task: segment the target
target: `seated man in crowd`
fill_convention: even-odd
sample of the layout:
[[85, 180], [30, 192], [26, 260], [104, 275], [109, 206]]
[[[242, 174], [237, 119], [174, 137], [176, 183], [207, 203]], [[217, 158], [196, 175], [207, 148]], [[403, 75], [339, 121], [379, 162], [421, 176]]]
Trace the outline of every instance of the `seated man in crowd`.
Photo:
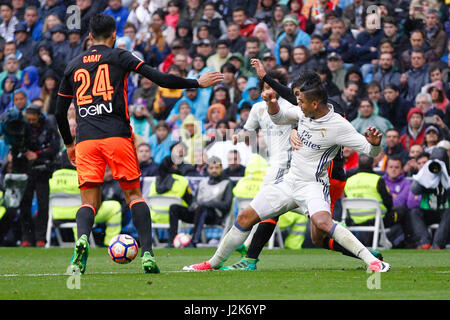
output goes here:
[[221, 224], [224, 220], [229, 212], [232, 202], [232, 184], [230, 180], [223, 175], [221, 160], [216, 157], [211, 157], [208, 161], [208, 168], [209, 178], [202, 180], [199, 185], [194, 198], [191, 204], [188, 208], [184, 206], [176, 205], [170, 206], [170, 218], [169, 241], [168, 247], [171, 247], [178, 230], [179, 220], [189, 223], [193, 223], [194, 227], [192, 231], [192, 239], [191, 243], [194, 248], [201, 240], [202, 231], [205, 224]]
[[[407, 202], [411, 210], [411, 225], [416, 247], [419, 249], [444, 249], [447, 243], [450, 231], [450, 212], [448, 196], [448, 170], [449, 162], [447, 153], [445, 149], [437, 147], [433, 149], [429, 160], [422, 166], [417, 175], [413, 176], [413, 181], [411, 185], [411, 191], [413, 195], [413, 201]], [[432, 237], [428, 231], [428, 226], [434, 224], [440, 224]]]
[[[372, 171], [374, 159], [368, 155], [361, 154], [359, 157], [359, 172], [347, 179], [344, 191], [347, 198], [358, 198], [375, 199], [379, 201], [383, 216], [383, 220], [385, 227], [390, 227], [398, 223], [403, 223], [404, 213], [403, 211], [393, 207], [393, 201], [392, 196], [389, 192], [384, 179]], [[357, 215], [353, 215], [351, 210], [346, 221], [347, 226], [358, 225], [374, 225], [375, 214]], [[360, 241], [367, 246], [372, 244], [370, 234], [366, 232], [357, 234]]]

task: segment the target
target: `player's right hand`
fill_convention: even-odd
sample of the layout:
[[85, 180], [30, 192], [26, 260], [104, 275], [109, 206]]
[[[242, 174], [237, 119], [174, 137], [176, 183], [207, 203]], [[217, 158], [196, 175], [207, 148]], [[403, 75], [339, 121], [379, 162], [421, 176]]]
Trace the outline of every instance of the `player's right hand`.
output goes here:
[[259, 79], [263, 79], [266, 74], [266, 72], [263, 65], [259, 59], [251, 59], [251, 63], [252, 67], [254, 67], [257, 73]]
[[213, 72], [208, 71], [203, 74], [199, 77], [198, 81], [200, 88], [204, 88], [212, 86], [221, 82], [224, 78], [223, 74], [220, 73], [215, 71]]
[[66, 145], [66, 149], [68, 157], [68, 158], [72, 165], [76, 167], [76, 163], [75, 148], [75, 144], [73, 143], [70, 145]]
[[298, 135], [298, 131], [296, 129], [292, 129], [290, 135], [290, 142], [292, 146], [293, 150], [299, 150], [302, 146], [303, 145], [301, 140], [300, 139]]

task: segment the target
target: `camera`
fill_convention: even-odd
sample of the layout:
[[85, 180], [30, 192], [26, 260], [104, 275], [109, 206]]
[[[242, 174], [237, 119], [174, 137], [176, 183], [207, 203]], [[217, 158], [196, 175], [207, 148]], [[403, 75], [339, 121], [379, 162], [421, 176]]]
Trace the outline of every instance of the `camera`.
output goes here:
[[439, 174], [441, 170], [441, 164], [436, 161], [431, 161], [428, 166], [428, 170], [433, 174]]

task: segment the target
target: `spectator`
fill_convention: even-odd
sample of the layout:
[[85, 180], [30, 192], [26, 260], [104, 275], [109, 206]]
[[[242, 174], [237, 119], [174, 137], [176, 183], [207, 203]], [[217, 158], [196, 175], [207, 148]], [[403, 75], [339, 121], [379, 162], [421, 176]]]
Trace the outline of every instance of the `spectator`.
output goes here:
[[25, 0], [12, 0], [11, 2], [13, 6], [14, 15], [19, 21], [23, 21], [24, 20], [25, 8]]
[[[430, 82], [432, 83], [436, 82], [440, 82], [443, 87], [444, 92], [446, 97], [449, 98], [450, 96], [450, 84], [448, 81], [444, 81], [444, 69], [438, 64], [434, 64], [430, 66], [429, 70], [429, 74]], [[423, 87], [422, 90], [423, 92]]]
[[149, 140], [155, 129], [156, 122], [153, 117], [149, 111], [144, 98], [137, 98], [129, 108], [130, 112], [130, 124], [133, 130], [133, 133], [143, 138], [146, 143]]
[[411, 68], [405, 73], [403, 73], [400, 79], [402, 96], [407, 100], [412, 101], [416, 98], [417, 94], [421, 91], [421, 88], [429, 82], [428, 65], [426, 62], [425, 56], [423, 51], [415, 51], [411, 53]]
[[[54, 168], [53, 167], [60, 145], [60, 139], [56, 129], [41, 112], [41, 108], [31, 105], [26, 110], [27, 129], [26, 140], [26, 149], [25, 156], [29, 163], [28, 177], [27, 184], [20, 206], [20, 217], [22, 229], [22, 246], [31, 246], [35, 240], [38, 247], [45, 247], [48, 217], [49, 191], [49, 182]], [[34, 192], [36, 192], [39, 207], [38, 212], [33, 224], [31, 213], [31, 208]]]
[[[204, 42], [209, 41], [210, 44], [214, 49], [215, 45], [216, 39], [211, 35], [210, 28], [208, 24], [204, 22], [199, 22], [196, 29], [194, 29], [194, 44], [197, 44], [206, 41]], [[195, 53], [195, 48], [194, 51]]]
[[185, 173], [183, 173], [187, 176], [200, 177], [205, 177], [209, 175], [207, 169], [207, 159], [208, 159], [205, 151], [201, 148], [198, 148], [194, 150], [193, 155], [194, 161], [192, 166], [188, 168], [185, 169]]
[[[16, 76], [16, 78], [21, 79], [22, 75], [22, 71], [20, 70], [19, 69], [19, 65], [18, 60], [14, 54], [11, 54], [5, 57], [5, 61], [3, 66], [3, 70], [0, 74], [0, 81], [2, 82], [7, 76], [12, 75]], [[1, 90], [0, 94], [3, 93]]]
[[392, 157], [394, 156], [399, 158], [402, 162], [404, 165], [407, 161], [409, 152], [403, 148], [402, 144], [400, 140], [400, 135], [399, 131], [395, 128], [389, 128], [385, 133], [386, 138], [385, 139], [386, 146], [383, 150], [387, 157]]
[[281, 4], [276, 4], [274, 7], [273, 11], [272, 20], [269, 28], [270, 38], [276, 41], [281, 34], [284, 30], [283, 26], [284, 14], [283, 6], [279, 5]]
[[67, 38], [67, 32], [66, 28], [62, 25], [57, 25], [50, 29], [51, 38], [51, 42], [50, 42], [53, 48], [53, 54], [56, 59], [61, 60], [66, 63], [70, 62], [67, 59], [67, 55], [70, 49], [69, 48], [69, 44]]
[[68, 51], [66, 54], [66, 61], [70, 62], [71, 60], [80, 54], [81, 54], [82, 50], [81, 35], [81, 29], [70, 29], [67, 31], [68, 43]]
[[433, 125], [429, 125], [426, 129], [425, 131], [425, 135], [423, 147], [424, 147], [424, 151], [431, 154], [432, 150], [437, 147], [438, 142], [441, 140], [441, 133], [440, 131], [437, 127]]
[[253, 36], [253, 32], [255, 27], [257, 23], [256, 19], [247, 16], [246, 10], [242, 6], [238, 6], [233, 8], [232, 14], [232, 18], [233, 22], [240, 26], [240, 35], [244, 37], [245, 38], [252, 36]]
[[[393, 125], [386, 119], [378, 115], [374, 114], [374, 106], [372, 100], [365, 98], [359, 101], [358, 114], [357, 118], [351, 121], [351, 123], [356, 130], [357, 131], [362, 134], [371, 126], [375, 127], [383, 134], [383, 138], [381, 144], [384, 148], [387, 142], [387, 135], [388, 129], [393, 128]], [[386, 134], [386, 140], [384, 135]]]
[[327, 60], [327, 50], [323, 41], [323, 37], [317, 34], [316, 34], [311, 36], [311, 40], [309, 45], [310, 47], [311, 60], [316, 64], [314, 65], [325, 65]]
[[152, 22], [148, 30], [154, 33], [152, 37], [150, 41], [153, 45], [158, 44], [159, 51], [162, 51], [162, 47], [161, 44], [163, 40], [170, 47], [175, 38], [175, 29], [172, 27], [164, 24], [164, 12], [161, 10], [156, 10], [152, 15]]
[[[181, 77], [186, 77], [188, 73], [188, 65], [189, 65], [188, 61], [188, 57], [186, 54], [182, 53], [177, 53], [174, 57], [174, 65], [178, 66], [180, 69], [181, 73]], [[204, 65], [206, 62], [206, 60], [204, 60]]]
[[210, 138], [210, 140], [214, 139], [216, 132], [216, 127], [219, 121], [225, 118], [226, 114], [226, 109], [224, 105], [220, 103], [215, 103], [208, 108], [207, 119], [207, 121], [204, 126], [205, 128], [205, 132], [206, 136]]
[[228, 153], [227, 157], [228, 167], [224, 170], [224, 174], [228, 176], [229, 177], [244, 177], [246, 167], [241, 164], [241, 162], [240, 155], [238, 150], [230, 150]]
[[450, 102], [448, 98], [447, 98], [444, 90], [442, 81], [435, 81], [428, 85], [426, 91], [430, 95], [432, 100], [432, 104], [437, 108], [441, 110], [445, 113], [450, 107]]
[[176, 0], [170, 0], [167, 5], [167, 12], [168, 12], [165, 17], [165, 25], [170, 26], [176, 30], [179, 19], [180, 3]]
[[446, 32], [443, 30], [443, 26], [440, 22], [439, 11], [432, 9], [428, 9], [425, 14], [425, 29], [426, 39], [435, 53], [437, 57], [442, 57], [445, 51], [448, 39]]
[[412, 230], [408, 223], [408, 213], [407, 202], [410, 191], [411, 181], [406, 178], [403, 172], [402, 166], [403, 166], [401, 157], [392, 156], [387, 159], [386, 172], [382, 177], [385, 182], [387, 188], [392, 197], [393, 205], [393, 210], [398, 213], [401, 218], [402, 225], [397, 224], [399, 231], [395, 226], [390, 228], [390, 230], [387, 236], [392, 240], [393, 247], [396, 248], [400, 247], [402, 242], [407, 247], [411, 247]]
[[[177, 25], [176, 32], [175, 40], [179, 40], [182, 42], [182, 46], [186, 48], [191, 46], [191, 45], [193, 41], [193, 33], [191, 25], [189, 21], [183, 20], [179, 20]], [[141, 34], [145, 36], [145, 32]]]
[[347, 176], [348, 177], [356, 173], [356, 172], [358, 168], [358, 161], [359, 157], [358, 153], [354, 150], [350, 148], [344, 146], [343, 151], [344, 164], [343, 166]]
[[420, 108], [423, 112], [424, 113], [424, 117], [429, 117], [435, 115], [439, 116], [442, 120], [444, 117], [444, 113], [433, 105], [431, 96], [427, 93], [419, 93], [416, 97], [415, 99], [416, 107]]
[[[170, 113], [173, 107], [179, 98], [181, 98], [184, 89], [171, 89], [159, 87], [155, 98], [153, 106], [154, 114], [154, 118], [158, 120], [165, 120]], [[174, 75], [181, 76], [181, 72], [180, 68], [176, 65], [171, 65], [169, 68], [168, 73]]]
[[178, 221], [181, 220], [190, 223], [194, 223], [194, 227], [192, 231], [192, 238], [191, 243], [193, 247], [197, 247], [197, 244], [201, 242], [201, 236], [204, 224], [221, 224], [225, 219], [230, 209], [232, 201], [232, 184], [230, 180], [224, 176], [220, 159], [213, 157], [208, 160], [208, 168], [209, 178], [201, 181], [199, 185], [191, 205], [187, 208], [177, 205], [170, 206], [170, 214], [169, 247], [175, 236], [178, 229]]
[[54, 14], [62, 21], [64, 21], [66, 14], [66, 7], [63, 1], [59, 0], [45, 0], [45, 2], [42, 7], [41, 7], [39, 12], [39, 16], [43, 19], [49, 15], [50, 14]]
[[407, 117], [407, 126], [405, 132], [401, 137], [400, 140], [404, 149], [408, 151], [414, 145], [422, 145], [424, 141], [425, 133], [424, 113], [420, 108], [414, 107], [409, 110]]
[[408, 49], [401, 54], [401, 63], [403, 71], [407, 71], [412, 68], [411, 57], [412, 53], [419, 50], [423, 52], [426, 62], [430, 64], [437, 62], [439, 58], [430, 46], [426, 40], [423, 30], [415, 30], [411, 32], [409, 39], [410, 45]]
[[38, 11], [37, 7], [33, 6], [27, 6], [25, 10], [24, 19], [25, 20], [21, 23], [26, 26], [26, 30], [31, 37], [34, 41], [39, 42], [42, 40], [43, 24], [39, 19]]
[[[418, 164], [419, 155], [423, 154], [424, 153], [423, 148], [421, 144], [415, 144], [410, 147], [409, 152], [409, 158], [408, 162], [404, 165], [403, 170], [406, 176], [410, 177], [417, 173], [419, 169]], [[425, 163], [428, 159], [428, 157], [425, 161]]]
[[24, 68], [31, 64], [32, 59], [36, 52], [37, 43], [31, 38], [30, 38], [25, 25], [20, 23], [16, 25], [14, 33], [16, 39], [17, 49], [20, 53], [19, 61], [22, 68]]
[[337, 86], [332, 82], [332, 76], [331, 72], [326, 65], [322, 64], [318, 65], [314, 68], [314, 69], [319, 76], [320, 76], [323, 83], [327, 91], [328, 96], [335, 96], [340, 94], [341, 92]]
[[272, 53], [275, 47], [275, 43], [269, 34], [269, 29], [266, 23], [258, 23], [255, 27], [254, 31], [254, 35], [259, 41], [260, 45], [260, 49], [261, 55], [263, 55], [268, 52], [268, 51], [264, 49], [267, 49]]
[[345, 111], [347, 121], [353, 121], [357, 117], [358, 113], [359, 102], [357, 97], [359, 86], [357, 82], [352, 81], [348, 81], [345, 86], [341, 95], [332, 97], [331, 98], [343, 107]]
[[222, 35], [226, 34], [227, 30], [227, 25], [224, 20], [221, 14], [217, 12], [215, 7], [214, 2], [207, 1], [203, 6], [203, 14], [200, 22], [204, 23], [210, 28], [210, 32], [212, 36], [216, 39], [222, 38]]
[[97, 13], [105, 10], [108, 4], [108, 0], [76, 0], [76, 6], [80, 9], [81, 17], [80, 25], [81, 27], [81, 33], [83, 39], [88, 35], [89, 23], [90, 18]]
[[117, 36], [122, 37], [123, 35], [124, 27], [127, 21], [127, 20], [129, 13], [128, 9], [124, 6], [122, 4], [122, 0], [109, 0], [108, 3], [108, 8], [103, 12], [106, 14], [110, 15], [115, 19], [116, 23], [116, 30]]
[[244, 56], [245, 50], [245, 39], [244, 37], [240, 35], [240, 27], [238, 24], [234, 23], [229, 23], [227, 26], [227, 39], [229, 40], [231, 53], [239, 53]]
[[[175, 39], [172, 44], [170, 48], [163, 38], [162, 38], [159, 40], [150, 40], [150, 43], [155, 42], [151, 46], [148, 41], [144, 50], [147, 54], [146, 59], [150, 59], [151, 63], [156, 64], [155, 67], [159, 65], [163, 61], [162, 65], [159, 66], [162, 72], [167, 72], [169, 67], [175, 62], [174, 59], [175, 55], [182, 53], [188, 56], [188, 51], [180, 39]], [[161, 39], [162, 43], [158, 43]], [[162, 47], [162, 51], [160, 50]]]
[[12, 99], [13, 93], [18, 87], [19, 89], [19, 81], [15, 75], [9, 75], [5, 77], [1, 84], [2, 93], [0, 97], [0, 115], [1, 115], [11, 103], [12, 106]]
[[[21, 83], [22, 89], [26, 92], [29, 99], [32, 100], [41, 96], [41, 88], [39, 85], [39, 80], [40, 78], [38, 74], [38, 70], [35, 66], [31, 65], [30, 65], [23, 70], [21, 79]], [[51, 72], [51, 69], [47, 70]], [[42, 77], [43, 79], [43, 74]]]
[[198, 22], [202, 19], [203, 11], [202, 5], [200, 0], [186, 0], [186, 4], [180, 13], [180, 18], [191, 22], [191, 26], [195, 29], [197, 26]]
[[399, 31], [398, 23], [394, 17], [390, 16], [384, 18], [382, 23], [385, 36], [392, 44], [395, 52], [401, 53], [407, 50], [409, 46], [408, 39], [403, 33]]
[[245, 63], [245, 72], [247, 76], [252, 77], [256, 76], [256, 72], [254, 68], [252, 67], [251, 63], [251, 59], [256, 59], [261, 60], [264, 53], [269, 52], [271, 51], [267, 48], [261, 49], [260, 42], [258, 38], [253, 36], [249, 37], [248, 36], [246, 40]]
[[[273, 13], [275, 8], [277, 4], [277, 1], [273, 0], [262, 0], [259, 8], [256, 12], [254, 16], [254, 17], [259, 23], [263, 23], [267, 25], [268, 26], [272, 23], [273, 19]], [[273, 39], [277, 37], [271, 37]]]
[[132, 101], [134, 101], [138, 98], [144, 98], [146, 101], [146, 105], [148, 109], [149, 112], [153, 114], [153, 107], [156, 94], [158, 90], [158, 86], [155, 84], [150, 80], [149, 79], [142, 76], [138, 82], [139, 83], [139, 87], [133, 92], [133, 96]]
[[[42, 111], [47, 115], [54, 115], [56, 111], [56, 106], [57, 94], [59, 86], [60, 80], [59, 76], [52, 70], [48, 70], [40, 80], [39, 84], [42, 89], [39, 97], [43, 102]], [[33, 101], [34, 97], [29, 99]], [[52, 117], [49, 118], [52, 119]]]
[[300, 75], [300, 73], [306, 70], [314, 70], [317, 65], [315, 61], [311, 59], [310, 50], [306, 46], [302, 45], [297, 45], [293, 50], [292, 59], [292, 63], [289, 69], [289, 75], [290, 73], [289, 81], [290, 83]]
[[[436, 148], [433, 152], [430, 158], [413, 178], [413, 182], [411, 186], [412, 194], [416, 196], [415, 204], [411, 206], [411, 220], [417, 248], [422, 249], [444, 249], [447, 243], [450, 227], [450, 211], [448, 207], [448, 198], [447, 194], [448, 190], [448, 175], [447, 171], [448, 163], [448, 158], [445, 149], [440, 148]], [[437, 222], [439, 226], [432, 239], [426, 227]], [[438, 160], [442, 161], [435, 167], [441, 170], [432, 169], [431, 163]]]
[[37, 67], [38, 73], [39, 78], [43, 77], [46, 72], [51, 69], [62, 78], [65, 67], [65, 61], [56, 58], [53, 53], [53, 49], [50, 43], [46, 42], [41, 42], [38, 46], [37, 50], [38, 54], [34, 58], [32, 65]]
[[226, 110], [226, 114], [225, 119], [233, 124], [236, 120], [237, 108], [237, 104], [232, 102], [230, 97], [228, 88], [224, 85], [220, 83], [219, 82], [214, 88], [210, 104], [214, 104], [218, 103], [224, 105]]
[[297, 18], [298, 22], [299, 22], [299, 26], [302, 31], [306, 32], [307, 24], [308, 20], [306, 16], [302, 13], [303, 7], [304, 6], [303, 1], [295, 0], [289, 0], [286, 6], [288, 11], [287, 14]]
[[372, 102], [374, 106], [374, 113], [379, 115], [380, 111], [379, 106], [381, 102], [381, 92], [382, 92], [380, 83], [378, 82], [373, 80], [367, 84], [366, 89], [368, 97]]
[[327, 18], [332, 14], [336, 17], [342, 13], [340, 9], [336, 7], [335, 3], [331, 1], [325, 0], [318, 0], [314, 1], [310, 1], [311, 5], [309, 9], [309, 13], [304, 15], [308, 18], [307, 23], [306, 32], [312, 34], [321, 34], [323, 29], [327, 22]]
[[142, 173], [142, 177], [155, 176], [158, 174], [158, 165], [153, 161], [151, 152], [151, 148], [149, 144], [145, 143], [142, 143], [138, 145], [137, 150], [137, 155], [141, 172]]
[[212, 55], [208, 58], [206, 63], [207, 67], [216, 71], [220, 72], [221, 68], [227, 61], [230, 57], [231, 56], [229, 44], [228, 40], [225, 39], [217, 41], [216, 46], [216, 53]]
[[[168, 118], [168, 123], [172, 130], [172, 134], [175, 139], [180, 139], [180, 129], [182, 124], [188, 115], [191, 115], [194, 108], [192, 101], [185, 97], [182, 97], [175, 105], [171, 113]], [[189, 89], [186, 89], [187, 93]]]
[[386, 84], [383, 93], [383, 101], [379, 105], [380, 111], [379, 109], [380, 115], [386, 118], [397, 128], [401, 130], [406, 126], [408, 113], [411, 107], [411, 103], [400, 96], [400, 92], [399, 87], [393, 84]]
[[283, 20], [283, 28], [284, 32], [277, 38], [274, 53], [278, 64], [281, 64], [280, 53], [280, 49], [281, 45], [288, 45], [292, 48], [296, 47], [299, 45], [309, 46], [311, 38], [308, 34], [303, 31], [298, 27], [299, 23], [296, 17], [286, 16]]
[[[149, 194], [149, 196], [155, 195], [177, 197], [182, 200], [182, 207], [187, 208], [192, 201], [192, 192], [189, 186], [188, 180], [184, 177], [180, 175], [178, 165], [173, 162], [171, 156], [167, 156], [162, 161], [159, 167], [155, 182], [151, 184]], [[159, 213], [158, 212], [172, 211], [172, 206], [168, 207], [151, 206], [151, 214], [152, 222], [157, 223], [169, 223], [169, 214]], [[173, 238], [169, 240], [169, 245], [173, 239]], [[178, 221], [177, 226], [176, 230], [178, 230]]]
[[[376, 174], [372, 170], [374, 159], [362, 153], [359, 157], [359, 166], [358, 173], [348, 178], [344, 190], [345, 194], [347, 198], [359, 198], [374, 199], [379, 201], [382, 212], [384, 226], [388, 228], [404, 220], [403, 213], [393, 208], [393, 199], [386, 186], [385, 180], [380, 176]], [[352, 216], [351, 211], [349, 217], [346, 221], [347, 226], [356, 225], [373, 225], [375, 218], [375, 214], [359, 215]], [[363, 244], [368, 245], [370, 242], [368, 233], [361, 233], [357, 235]]]
[[358, 89], [357, 96], [359, 99], [363, 98], [367, 96], [366, 88], [366, 84], [365, 84], [363, 75], [360, 69], [357, 65], [353, 65], [348, 68], [347, 67], [347, 72], [345, 78], [345, 82], [352, 81], [357, 83], [358, 85]]
[[194, 164], [194, 150], [204, 148], [208, 139], [205, 135], [202, 134], [202, 126], [200, 122], [192, 115], [188, 115], [183, 122], [180, 130], [180, 134], [181, 140], [187, 148], [187, 153], [185, 158], [185, 162], [190, 164]]
[[249, 102], [252, 105], [258, 102], [262, 101], [261, 95], [262, 87], [260, 86], [261, 82], [259, 82], [257, 77], [249, 77], [248, 80], [247, 84], [244, 91], [242, 93], [242, 100]]
[[202, 39], [204, 40], [200, 40], [196, 45], [195, 50], [196, 50], [194, 54], [200, 54], [204, 56], [207, 60], [210, 57], [213, 52], [213, 47], [211, 41], [207, 39]]
[[334, 52], [332, 52], [328, 54], [327, 59], [327, 66], [328, 68], [332, 74], [332, 80], [333, 82], [338, 88], [341, 92], [344, 88], [345, 84], [345, 76], [347, 71], [346, 71], [341, 57], [338, 53]]
[[387, 84], [393, 84], [400, 88], [401, 81], [400, 83], [401, 74], [398, 70], [394, 63], [394, 59], [392, 54], [388, 53], [381, 53], [378, 60], [378, 63], [374, 70], [372, 80], [379, 82], [383, 91]]
[[57, 25], [63, 25], [62, 21], [60, 20], [56, 14], [49, 14], [45, 19], [43, 25], [43, 35], [41, 43], [46, 40], [50, 40], [51, 37], [50, 30], [51, 29]]
[[271, 70], [276, 68], [277, 66], [276, 60], [274, 55], [270, 52], [265, 52], [262, 57], [262, 61], [263, 65], [266, 70]]
[[237, 85], [237, 80], [235, 77], [236, 72], [237, 74], [237, 69], [230, 63], [228, 62], [221, 66], [220, 72], [224, 75], [224, 83], [229, 90], [229, 92], [230, 102], [234, 103], [238, 103], [241, 99], [241, 92], [238, 90]]
[[153, 156], [155, 163], [159, 165], [165, 157], [170, 156], [171, 152], [170, 148], [174, 144], [174, 140], [172, 138], [171, 131], [169, 126], [163, 119], [156, 124], [155, 128], [155, 132], [150, 138], [148, 142], [151, 148], [151, 152]]
[[343, 10], [343, 18], [347, 19], [350, 23], [350, 28], [355, 30], [362, 31], [364, 28], [364, 24], [365, 18], [367, 11], [367, 5], [365, 0], [354, 0], [351, 4], [347, 5]]
[[8, 2], [3, 2], [0, 6], [0, 14], [2, 21], [0, 25], [0, 36], [6, 41], [10, 41], [14, 39], [14, 32], [16, 28], [16, 25], [20, 23], [18, 19], [13, 15], [14, 11], [13, 10], [13, 6]]

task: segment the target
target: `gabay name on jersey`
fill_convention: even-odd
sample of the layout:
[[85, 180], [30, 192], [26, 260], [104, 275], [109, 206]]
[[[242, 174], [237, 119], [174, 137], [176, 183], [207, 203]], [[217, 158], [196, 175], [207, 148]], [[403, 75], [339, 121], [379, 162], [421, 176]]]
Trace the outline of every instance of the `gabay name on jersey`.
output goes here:
[[308, 130], [303, 130], [300, 134], [300, 132], [297, 133], [304, 146], [309, 147], [312, 149], [316, 150], [320, 150], [321, 148], [321, 146], [313, 143], [309, 140], [312, 138], [312, 134], [307, 131]]
[[112, 113], [113, 110], [112, 103], [110, 102], [106, 104], [104, 103], [100, 103], [95, 105], [85, 106], [79, 106], [78, 108], [79, 116], [83, 118], [89, 115], [90, 116], [94, 116], [99, 115], [105, 113]]

